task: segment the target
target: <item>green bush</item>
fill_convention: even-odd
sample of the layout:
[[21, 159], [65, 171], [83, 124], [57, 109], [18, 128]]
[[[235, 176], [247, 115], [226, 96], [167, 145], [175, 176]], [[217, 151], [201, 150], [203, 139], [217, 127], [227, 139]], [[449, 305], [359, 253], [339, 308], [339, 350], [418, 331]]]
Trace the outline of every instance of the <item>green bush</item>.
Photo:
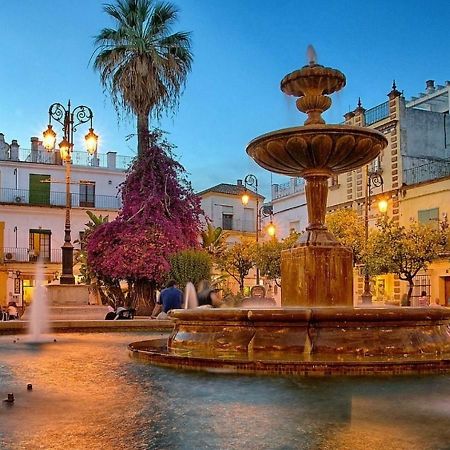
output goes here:
[[203, 280], [210, 281], [212, 264], [211, 259], [207, 252], [200, 250], [184, 250], [172, 256], [170, 260], [171, 265], [171, 269], [169, 273], [169, 278], [174, 279], [180, 288], [184, 289], [184, 288], [188, 282], [192, 282], [196, 286]]

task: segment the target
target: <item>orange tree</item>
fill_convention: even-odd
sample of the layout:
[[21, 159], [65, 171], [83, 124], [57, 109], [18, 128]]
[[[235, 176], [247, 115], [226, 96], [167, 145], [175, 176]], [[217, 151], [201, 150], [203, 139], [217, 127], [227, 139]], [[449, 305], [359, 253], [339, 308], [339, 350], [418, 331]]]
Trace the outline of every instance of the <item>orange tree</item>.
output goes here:
[[281, 252], [293, 247], [298, 239], [299, 233], [295, 232], [291, 232], [291, 234], [286, 238], [280, 241], [274, 238], [263, 242], [256, 248], [256, 263], [260, 270], [261, 275], [264, 276], [273, 281], [281, 288], [280, 278], [281, 280]]
[[371, 271], [377, 273], [394, 273], [398, 275], [401, 280], [407, 281], [409, 286], [408, 293], [408, 301], [410, 300], [414, 284], [414, 279], [418, 272], [424, 269], [445, 250], [447, 243], [447, 232], [445, 225], [437, 229], [413, 222], [408, 227], [402, 226], [392, 220], [386, 218], [377, 224], [378, 232], [374, 234], [372, 242], [372, 257], [370, 261], [371, 266]]
[[216, 262], [219, 268], [238, 282], [240, 291], [242, 294], [244, 290], [244, 281], [250, 270], [255, 265], [256, 249], [256, 243], [249, 239], [243, 239], [242, 241], [234, 244], [226, 249], [216, 258]]

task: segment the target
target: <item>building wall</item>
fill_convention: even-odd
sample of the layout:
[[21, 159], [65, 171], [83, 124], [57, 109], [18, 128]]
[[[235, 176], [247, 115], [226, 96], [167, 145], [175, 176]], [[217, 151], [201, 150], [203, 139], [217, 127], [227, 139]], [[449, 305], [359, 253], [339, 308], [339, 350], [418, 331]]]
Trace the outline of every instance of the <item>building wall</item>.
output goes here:
[[[66, 167], [57, 162], [56, 156], [41, 150], [38, 138], [32, 138], [32, 150], [21, 150], [15, 140], [8, 145], [0, 132], [0, 305], [4, 305], [13, 300], [21, 305], [22, 295], [11, 296], [15, 280], [19, 278], [26, 301], [30, 299], [36, 274], [37, 266], [30, 248], [30, 230], [48, 230], [50, 234], [51, 257], [43, 265], [44, 279], [48, 282], [53, 281], [61, 271], [61, 247], [64, 242], [66, 187]], [[89, 210], [98, 215], [109, 216], [110, 221], [116, 217], [121, 201], [118, 195], [118, 187], [125, 179], [125, 170], [116, 168], [116, 156], [114, 151], [105, 156], [101, 167], [98, 160], [91, 160], [92, 165], [77, 165], [77, 159], [71, 167], [71, 180], [70, 189], [72, 201], [71, 216], [71, 238], [76, 250], [80, 245], [74, 242], [80, 238], [80, 232], [85, 229], [85, 224], [90, 220], [85, 211]], [[50, 193], [42, 205], [32, 204], [32, 198], [35, 192], [30, 188], [30, 174], [50, 176], [49, 189]], [[80, 207], [80, 186], [82, 181], [95, 182], [95, 201], [90, 207]], [[74, 266], [74, 274], [78, 274], [78, 267]]]
[[[408, 174], [403, 171], [413, 166], [428, 163], [434, 158], [449, 158], [448, 130], [449, 88], [441, 91], [448, 96], [440, 99], [439, 114], [432, 106], [427, 110], [425, 93], [420, 96], [421, 110], [411, 108], [412, 103], [407, 103], [394, 85], [386, 102], [368, 110], [364, 109], [360, 103], [355, 110], [345, 114], [345, 124], [352, 126], [368, 126], [384, 134], [388, 141], [388, 146], [381, 152], [380, 157], [368, 165], [369, 172], [375, 171], [381, 174], [384, 182], [382, 187], [377, 188], [372, 186], [371, 201], [369, 208], [369, 227], [374, 226], [378, 215], [376, 204], [379, 199], [384, 198], [388, 200], [388, 216], [403, 224], [407, 224], [411, 216], [417, 219], [418, 210], [432, 208], [434, 204], [440, 207], [440, 213], [448, 213], [450, 178], [450, 164], [437, 167], [421, 168], [420, 173]], [[364, 213], [368, 175], [365, 166], [356, 170], [342, 174], [330, 181], [327, 206], [329, 211], [341, 208], [354, 208], [362, 217]], [[291, 211], [303, 211], [297, 216], [304, 217], [303, 225], [307, 223], [304, 193], [292, 189], [279, 196], [273, 195], [272, 202], [282, 236], [286, 234], [294, 215]], [[394, 275], [373, 278], [374, 299], [391, 303], [398, 303], [407, 286]], [[448, 268], [436, 269], [442, 262], [435, 262], [428, 271], [431, 280], [432, 296], [435, 291], [443, 299], [442, 278]], [[355, 270], [355, 298], [359, 298], [363, 290], [363, 279]], [[428, 184], [426, 180], [432, 179], [434, 173], [440, 182]], [[416, 179], [413, 189], [404, 184]], [[431, 97], [435, 94], [430, 89]]]

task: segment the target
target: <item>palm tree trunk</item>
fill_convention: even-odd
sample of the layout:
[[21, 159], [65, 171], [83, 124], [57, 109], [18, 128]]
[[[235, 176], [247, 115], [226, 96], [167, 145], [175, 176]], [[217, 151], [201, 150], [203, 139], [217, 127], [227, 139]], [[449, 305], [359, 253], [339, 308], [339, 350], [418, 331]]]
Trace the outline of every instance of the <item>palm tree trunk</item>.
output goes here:
[[138, 156], [142, 155], [143, 151], [148, 147], [149, 125], [149, 113], [147, 112], [145, 113], [139, 113], [137, 117], [137, 122], [138, 144]]

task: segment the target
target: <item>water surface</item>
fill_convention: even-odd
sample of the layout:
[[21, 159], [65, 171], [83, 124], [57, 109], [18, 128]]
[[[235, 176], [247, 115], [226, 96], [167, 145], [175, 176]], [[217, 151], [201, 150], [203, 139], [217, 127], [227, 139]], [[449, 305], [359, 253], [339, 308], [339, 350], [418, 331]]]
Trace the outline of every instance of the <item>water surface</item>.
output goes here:
[[[149, 333], [129, 333], [83, 334], [55, 334], [57, 342], [37, 347], [25, 345], [21, 336], [0, 336], [0, 398], [6, 398], [8, 392], [15, 393], [16, 401], [13, 405], [0, 404], [0, 449], [103, 449], [282, 449], [415, 450], [450, 450], [450, 376], [359, 378], [285, 378], [225, 375], [178, 371], [154, 367], [131, 359], [126, 349], [128, 342], [148, 338]], [[26, 383], [33, 383], [33, 391], [26, 391]]]

